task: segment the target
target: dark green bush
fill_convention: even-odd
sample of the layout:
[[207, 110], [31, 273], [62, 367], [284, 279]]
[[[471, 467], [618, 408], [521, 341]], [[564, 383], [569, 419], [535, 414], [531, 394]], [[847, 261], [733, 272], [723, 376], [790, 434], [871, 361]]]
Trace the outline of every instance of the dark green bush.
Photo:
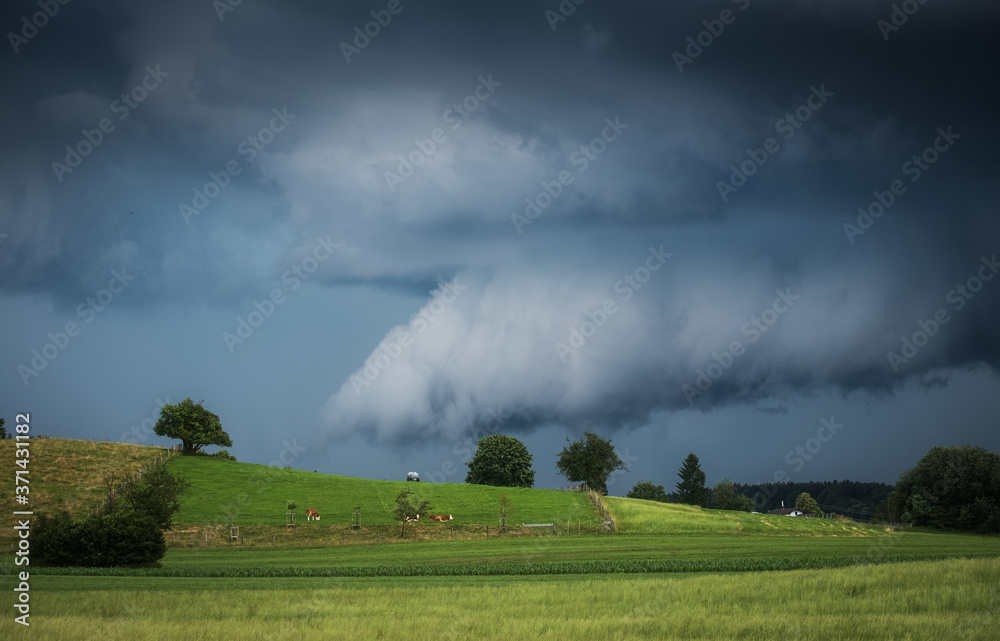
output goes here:
[[162, 531], [154, 519], [147, 515], [124, 510], [116, 512], [94, 514], [76, 522], [66, 513], [40, 519], [34, 533], [34, 557], [40, 565], [57, 566], [108, 567], [113, 566], [141, 566], [155, 564], [166, 553], [166, 546]]

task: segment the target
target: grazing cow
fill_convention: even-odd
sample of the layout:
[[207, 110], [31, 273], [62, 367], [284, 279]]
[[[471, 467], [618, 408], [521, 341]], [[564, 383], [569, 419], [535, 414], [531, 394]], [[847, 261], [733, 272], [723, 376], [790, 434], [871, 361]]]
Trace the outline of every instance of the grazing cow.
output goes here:
[[404, 522], [414, 522], [419, 521], [419, 514], [414, 517], [404, 517]]
[[436, 521], [441, 522], [452, 521], [452, 516], [450, 515], [429, 515], [429, 519]]
[[307, 520], [320, 520], [320, 516], [317, 510], [313, 509], [307, 509], [306, 512], [307, 516]]

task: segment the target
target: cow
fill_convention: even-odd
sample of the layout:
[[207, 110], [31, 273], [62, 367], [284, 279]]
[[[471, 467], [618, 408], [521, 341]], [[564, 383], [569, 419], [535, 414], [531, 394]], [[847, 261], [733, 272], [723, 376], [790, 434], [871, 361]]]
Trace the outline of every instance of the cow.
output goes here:
[[419, 514], [413, 517], [404, 517], [404, 523], [407, 522], [414, 522], [419, 521]]
[[307, 516], [307, 520], [320, 520], [320, 516], [317, 510], [313, 509], [307, 509], [306, 512]]
[[430, 519], [435, 521], [442, 522], [451, 521], [453, 517], [450, 515], [429, 515]]

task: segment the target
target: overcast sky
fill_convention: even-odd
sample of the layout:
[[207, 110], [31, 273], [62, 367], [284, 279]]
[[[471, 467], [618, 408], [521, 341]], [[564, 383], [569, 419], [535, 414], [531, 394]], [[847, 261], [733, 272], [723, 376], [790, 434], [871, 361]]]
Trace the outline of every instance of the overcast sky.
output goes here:
[[694, 2], [304, 2], [201, 0], [147, 3], [75, 0], [67, 4], [12, 2], [3, 7], [0, 194], [0, 410], [10, 426], [16, 412], [31, 412], [33, 432], [54, 436], [170, 443], [150, 433], [160, 404], [191, 397], [219, 415], [240, 460], [370, 478], [464, 481], [472, 438], [497, 431], [523, 439], [534, 456], [537, 487], [565, 485], [553, 464], [562, 446], [590, 430], [609, 438], [631, 467], [609, 486], [616, 495], [643, 479], [672, 488], [684, 456], [696, 452], [710, 481], [825, 480], [893, 481], [932, 446], [972, 444], [1000, 451], [1000, 218], [1000, 156], [995, 94], [1000, 10], [994, 2], [734, 1]]

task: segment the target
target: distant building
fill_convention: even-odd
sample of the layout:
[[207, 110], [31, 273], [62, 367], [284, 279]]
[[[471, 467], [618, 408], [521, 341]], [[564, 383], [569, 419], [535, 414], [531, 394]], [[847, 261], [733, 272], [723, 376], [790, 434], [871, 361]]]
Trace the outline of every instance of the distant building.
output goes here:
[[796, 508], [785, 508], [783, 500], [782, 502], [782, 507], [769, 511], [768, 514], [778, 515], [795, 516], [805, 516], [805, 513], [803, 511]]

